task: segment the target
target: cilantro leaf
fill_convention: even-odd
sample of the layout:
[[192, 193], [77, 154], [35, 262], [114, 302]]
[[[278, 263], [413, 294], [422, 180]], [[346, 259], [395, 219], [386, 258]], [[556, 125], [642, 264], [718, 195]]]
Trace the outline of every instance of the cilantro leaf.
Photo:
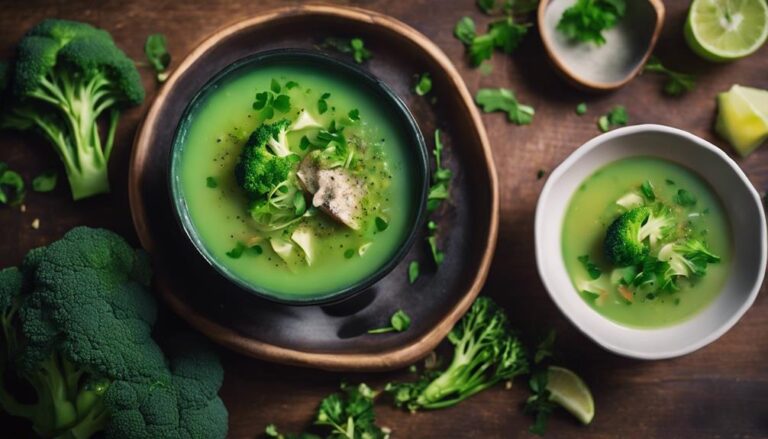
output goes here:
[[615, 127], [627, 125], [629, 119], [628, 114], [625, 107], [621, 106], [616, 106], [606, 114], [600, 117], [598, 121], [598, 127], [602, 132], [606, 132]]
[[590, 261], [589, 255], [582, 255], [577, 258], [578, 260], [583, 266], [588, 273], [590, 278], [594, 280], [597, 279], [601, 276], [602, 272], [598, 266]]
[[512, 53], [517, 47], [527, 33], [528, 26], [515, 23], [513, 17], [508, 17], [503, 19], [490, 23], [487, 34], [477, 35], [470, 41], [468, 51], [469, 51], [470, 63], [474, 66], [479, 66], [483, 61], [491, 59], [495, 49], [499, 49], [506, 53]]
[[401, 309], [395, 312], [390, 318], [390, 326], [380, 328], [372, 329], [366, 332], [370, 334], [378, 334], [392, 332], [401, 332], [405, 331], [410, 327], [411, 321], [410, 317]]
[[693, 194], [688, 191], [684, 189], [679, 189], [677, 193], [674, 197], [675, 203], [681, 206], [686, 207], [694, 206], [697, 202], [697, 198]]
[[584, 102], [578, 104], [575, 111], [576, 111], [576, 114], [580, 116], [585, 114], [587, 112], [588, 108], [586, 103]]
[[477, 104], [481, 106], [484, 112], [502, 111], [507, 113], [509, 121], [519, 125], [531, 124], [535, 111], [533, 107], [519, 103], [514, 94], [511, 90], [503, 88], [493, 89], [485, 88], [478, 91], [475, 98]]
[[444, 253], [439, 249], [437, 241], [437, 231], [438, 229], [437, 224], [433, 221], [429, 221], [427, 226], [428, 228], [429, 234], [427, 238], [427, 242], [430, 248], [431, 254], [435, 263], [437, 266], [441, 265], [444, 259]]
[[167, 69], [171, 62], [171, 56], [167, 49], [167, 44], [166, 37], [162, 34], [152, 34], [147, 37], [144, 48], [145, 56], [151, 67], [155, 70], [157, 81], [161, 83], [167, 79], [168, 75]]
[[626, 10], [626, 0], [577, 0], [574, 5], [565, 10], [558, 23], [556, 29], [570, 39], [581, 42], [593, 42], [597, 45], [601, 45], [606, 42], [602, 32], [615, 26], [619, 19], [624, 17]]
[[420, 96], [423, 96], [430, 92], [432, 88], [432, 82], [431, 77], [429, 73], [424, 73], [420, 75], [417, 83], [414, 88], [415, 93]]
[[692, 90], [695, 86], [695, 76], [690, 74], [686, 74], [674, 71], [669, 69], [664, 66], [658, 57], [652, 56], [645, 65], [643, 71], [665, 75], [667, 78], [664, 88], [664, 92], [668, 95], [673, 96], [679, 96]]
[[275, 109], [283, 113], [287, 113], [291, 108], [290, 97], [287, 95], [281, 94], [274, 99], [273, 106]]
[[361, 64], [372, 57], [372, 55], [370, 51], [364, 47], [364, 41], [360, 38], [353, 38], [350, 42], [353, 54], [353, 58], [357, 64]]
[[533, 374], [529, 381], [529, 386], [532, 392], [532, 394], [525, 403], [524, 412], [534, 415], [535, 419], [534, 424], [528, 429], [532, 434], [543, 435], [546, 430], [546, 426], [550, 415], [556, 407], [555, 403], [551, 401], [551, 392], [547, 389], [548, 375], [548, 371], [544, 369]]
[[58, 175], [56, 171], [47, 171], [35, 177], [32, 182], [32, 187], [34, 191], [39, 192], [49, 192], [55, 189], [58, 179]]
[[472, 44], [472, 40], [476, 37], [476, 29], [475, 24], [472, 18], [465, 16], [460, 19], [457, 23], [454, 29], [454, 34], [456, 38], [466, 45]]
[[409, 282], [410, 284], [414, 284], [418, 278], [420, 274], [420, 265], [418, 261], [411, 261], [408, 268], [408, 276]]
[[546, 336], [538, 345], [535, 352], [534, 357], [534, 363], [537, 364], [541, 363], [543, 360], [553, 355], [553, 348], [556, 337], [556, 333], [554, 329], [550, 329]]

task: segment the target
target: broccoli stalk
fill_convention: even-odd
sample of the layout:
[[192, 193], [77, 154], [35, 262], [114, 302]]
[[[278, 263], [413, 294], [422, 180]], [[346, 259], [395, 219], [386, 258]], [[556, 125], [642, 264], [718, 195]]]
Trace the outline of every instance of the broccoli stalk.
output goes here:
[[468, 312], [449, 334], [448, 339], [454, 346], [454, 356], [449, 366], [437, 376], [427, 376], [415, 383], [397, 384], [389, 384], [386, 389], [395, 396], [395, 401], [398, 406], [405, 406], [414, 411], [420, 409], [439, 409], [454, 405], [477, 393], [503, 381], [509, 380], [516, 376], [527, 372], [528, 366], [523, 346], [514, 333], [510, 332], [508, 320], [504, 312], [490, 298], [480, 297], [474, 303]]
[[[28, 32], [19, 44], [12, 78], [0, 79], [0, 85], [7, 84], [9, 105], [5, 108], [0, 128], [24, 130], [35, 128], [52, 144], [63, 164], [69, 181], [73, 198], [77, 200], [109, 191], [107, 164], [113, 148], [120, 107], [140, 104], [145, 96], [139, 75], [132, 61], [117, 47], [109, 34], [84, 23], [52, 19], [43, 21]], [[105, 119], [106, 129], [103, 134], [99, 126], [100, 119]]]

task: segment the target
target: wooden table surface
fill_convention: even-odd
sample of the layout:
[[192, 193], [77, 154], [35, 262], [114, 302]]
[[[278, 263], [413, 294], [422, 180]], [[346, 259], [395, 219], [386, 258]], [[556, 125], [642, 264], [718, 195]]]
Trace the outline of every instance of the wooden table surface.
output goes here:
[[[589, 94], [576, 90], [563, 81], [549, 65], [535, 28], [514, 55], [494, 54], [493, 72], [486, 76], [468, 67], [462, 46], [452, 35], [453, 26], [461, 16], [471, 15], [484, 27], [486, 20], [470, 0], [370, 0], [344, 3], [389, 13], [432, 38], [458, 66], [472, 94], [480, 87], [509, 87], [516, 91], [521, 101], [537, 108], [534, 123], [526, 127], [510, 125], [500, 113], [484, 116], [500, 178], [501, 225], [497, 252], [484, 293], [498, 300], [527, 339], [535, 338], [551, 327], [558, 329], [557, 363], [578, 371], [592, 388], [598, 410], [592, 426], [582, 427], [562, 411], [555, 414], [550, 423], [548, 437], [768, 437], [768, 300], [765, 289], [741, 322], [713, 345], [679, 359], [650, 362], [625, 359], [604, 351], [571, 326], [550, 301], [537, 275], [533, 252], [534, 206], [544, 181], [536, 178], [538, 169], [552, 170], [578, 146], [598, 133], [594, 120], [617, 103], [627, 105], [631, 123], [661, 123], [685, 129], [733, 152], [712, 132], [716, 94], [736, 83], [768, 88], [768, 45], [748, 59], [725, 65], [711, 65], [696, 58], [683, 42], [682, 29], [689, 0], [667, 1], [667, 20], [656, 52], [671, 66], [699, 74], [696, 90], [681, 99], [664, 97], [659, 77], [640, 77], [615, 94]], [[80, 19], [108, 29], [131, 57], [140, 61], [145, 35], [156, 32], [166, 33], [175, 61], [182, 59], [195, 45], [218, 28], [261, 11], [288, 3], [274, 0], [230, 0], [184, 1], [158, 0], [112, 1], [3, 1], [0, 16], [0, 56], [7, 57], [25, 30], [45, 17]], [[284, 431], [298, 431], [310, 422], [318, 401], [344, 381], [381, 386], [389, 380], [408, 377], [406, 371], [366, 375], [330, 373], [270, 364], [221, 350], [227, 376], [221, 394], [230, 412], [230, 437], [257, 438], [267, 423], [277, 423]], [[127, 192], [127, 166], [133, 134], [146, 109], [146, 105], [128, 111], [121, 120], [116, 147], [110, 166], [113, 193], [77, 203], [71, 202], [66, 182], [50, 194], [28, 194], [26, 213], [0, 206], [0, 266], [16, 265], [30, 248], [49, 243], [76, 225], [106, 226], [138, 244], [129, 215]], [[380, 424], [392, 428], [395, 438], [503, 438], [525, 436], [531, 420], [519, 409], [528, 392], [521, 381], [510, 389], [494, 388], [448, 410], [411, 415], [380, 405], [377, 410]], [[34, 136], [0, 132], [0, 159], [21, 172], [28, 181], [41, 171], [60, 166], [50, 148]], [[738, 162], [760, 192], [768, 188], [768, 147]], [[142, 71], [150, 102], [156, 89], [150, 72]], [[580, 101], [589, 102], [589, 114], [578, 118], [573, 110]], [[164, 318], [176, 325], [183, 325], [167, 312]], [[39, 217], [40, 230], [33, 230], [30, 223]], [[13, 424], [8, 418], [0, 418], [0, 425]], [[28, 436], [14, 429], [14, 437]]]

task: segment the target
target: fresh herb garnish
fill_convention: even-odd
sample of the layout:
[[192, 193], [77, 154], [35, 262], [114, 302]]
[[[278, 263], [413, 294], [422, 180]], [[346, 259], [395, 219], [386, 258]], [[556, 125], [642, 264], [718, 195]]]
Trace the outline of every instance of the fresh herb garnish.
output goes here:
[[294, 213], [296, 217], [299, 217], [305, 213], [307, 209], [306, 201], [304, 195], [302, 191], [297, 191], [294, 196], [293, 204], [294, 206]]
[[299, 86], [299, 84], [295, 81], [288, 81], [287, 83], [286, 81], [285, 88], [289, 90], [290, 90]]
[[371, 52], [364, 47], [364, 41], [360, 38], [354, 38], [349, 42], [353, 52], [353, 57], [356, 63], [360, 64], [367, 60], [371, 58]]
[[598, 121], [598, 127], [602, 132], [606, 132], [615, 127], [620, 126], [625, 126], [628, 122], [628, 114], [625, 107], [621, 106], [616, 106], [606, 114], [600, 117]]
[[507, 113], [509, 121], [519, 125], [531, 124], [535, 113], [534, 108], [530, 106], [521, 104], [516, 98], [514, 92], [505, 88], [492, 89], [488, 88], [478, 90], [475, 99], [477, 104], [481, 106], [484, 112], [502, 111]]
[[351, 121], [356, 121], [360, 120], [360, 116], [359, 111], [358, 109], [352, 109], [348, 114], [348, 116]]
[[593, 42], [597, 45], [601, 45], [606, 42], [602, 32], [615, 26], [618, 21], [626, 14], [626, 0], [577, 0], [574, 5], [565, 10], [556, 28], [570, 39], [581, 42]]
[[695, 77], [694, 75], [677, 72], [666, 68], [658, 57], [652, 56], [645, 65], [643, 71], [655, 73], [667, 76], [667, 81], [664, 87], [664, 91], [667, 95], [674, 96], [679, 96], [692, 90], [695, 86]]
[[508, 54], [512, 53], [518, 46], [528, 31], [529, 26], [516, 23], [512, 17], [506, 18], [490, 23], [486, 34], [476, 35], [468, 47], [471, 64], [476, 67], [480, 65], [483, 61], [491, 59], [493, 54], [494, 49], [499, 49]]
[[553, 355], [553, 348], [556, 337], [556, 333], [554, 329], [551, 329], [538, 345], [535, 352], [534, 357], [534, 363], [537, 364], [541, 363], [543, 360]]
[[225, 253], [226, 255], [227, 256], [233, 259], [237, 259], [240, 258], [246, 249], [246, 247], [243, 243], [239, 242], [237, 242], [237, 244], [229, 251]]
[[355, 250], [353, 249], [347, 249], [344, 253], [344, 257], [347, 259], [351, 259], [355, 254]]
[[322, 95], [318, 101], [318, 110], [319, 114], [323, 114], [328, 110], [328, 106], [327, 99], [329, 99], [331, 95], [331, 94], [326, 92]]
[[0, 204], [16, 205], [21, 204], [25, 196], [25, 185], [21, 175], [14, 171], [10, 170], [8, 166], [4, 162], [0, 162]]
[[434, 261], [437, 266], [441, 265], [444, 259], [444, 252], [439, 249], [437, 242], [437, 235], [438, 229], [437, 224], [433, 221], [429, 221], [427, 227], [428, 225], [428, 231], [427, 242], [430, 248], [431, 254]]
[[290, 110], [291, 106], [290, 101], [290, 97], [287, 95], [281, 94], [274, 99], [273, 106], [274, 108], [282, 113], [286, 113]]
[[576, 114], [580, 116], [585, 114], [587, 112], [588, 108], [586, 103], [582, 102], [577, 105], [576, 110], [575, 109]]
[[420, 96], [423, 96], [430, 92], [432, 88], [432, 81], [429, 73], [424, 73], [419, 76], [417, 83], [414, 88], [415, 93]]
[[388, 227], [388, 221], [383, 218], [379, 216], [378, 215], [375, 219], [375, 224], [378, 231], [383, 231], [387, 229]]
[[582, 255], [577, 258], [579, 262], [581, 262], [583, 266], [588, 273], [591, 279], [597, 279], [601, 276], [602, 272], [597, 265], [590, 261], [590, 257], [587, 255]]
[[282, 89], [280, 84], [277, 80], [273, 78], [271, 81], [270, 88], [273, 93], [278, 94], [280, 93]]
[[411, 261], [408, 267], [408, 276], [409, 282], [410, 284], [414, 284], [418, 278], [420, 274], [420, 265], [418, 261]]
[[212, 176], [210, 176], [206, 178], [206, 186], [209, 188], [217, 188], [218, 186], [218, 182], [216, 178]]
[[301, 150], [305, 150], [309, 148], [311, 145], [311, 143], [308, 137], [305, 134], [300, 140], [299, 147]]
[[456, 38], [469, 47], [476, 35], [476, 29], [475, 24], [472, 18], [465, 16], [460, 19], [457, 23], [454, 29], [454, 34]]
[[157, 81], [161, 83], [166, 81], [169, 73], [167, 70], [171, 62], [171, 56], [167, 49], [167, 42], [166, 37], [162, 34], [152, 34], [147, 37], [144, 48], [145, 55], [148, 62], [155, 72]]
[[35, 177], [32, 182], [32, 187], [34, 191], [39, 192], [49, 192], [55, 189], [58, 179], [58, 173], [55, 171], [47, 171]]
[[697, 198], [693, 194], [688, 191], [684, 189], [679, 189], [674, 197], [674, 201], [679, 205], [684, 207], [688, 207], [693, 206], [697, 203]]
[[656, 198], [653, 186], [649, 180], [645, 180], [642, 184], [640, 188], [645, 198], [649, 201], [654, 201]]
[[435, 159], [436, 166], [435, 171], [432, 176], [432, 184], [429, 190], [427, 200], [427, 209], [431, 212], [435, 211], [441, 204], [445, 200], [449, 198], [449, 184], [452, 177], [452, 173], [449, 169], [442, 167], [442, 154], [444, 148], [440, 136], [440, 130], [435, 130], [435, 146], [432, 152]]
[[535, 419], [534, 424], [530, 426], [529, 431], [534, 434], [541, 435], [545, 433], [548, 420], [551, 413], [556, 408], [556, 404], [551, 401], [551, 394], [547, 387], [548, 370], [544, 369], [534, 373], [529, 380], [529, 386], [533, 394], [528, 399], [524, 407], [524, 412], [534, 415]]
[[411, 321], [410, 317], [402, 310], [400, 309], [393, 314], [390, 319], [390, 326], [381, 328], [373, 329], [366, 331], [370, 334], [378, 334], [392, 332], [401, 332], [405, 331], [410, 327]]
[[266, 92], [261, 92], [256, 94], [255, 99], [252, 105], [253, 109], [258, 111], [264, 109], [270, 102], [272, 96], [269, 92], [265, 91]]

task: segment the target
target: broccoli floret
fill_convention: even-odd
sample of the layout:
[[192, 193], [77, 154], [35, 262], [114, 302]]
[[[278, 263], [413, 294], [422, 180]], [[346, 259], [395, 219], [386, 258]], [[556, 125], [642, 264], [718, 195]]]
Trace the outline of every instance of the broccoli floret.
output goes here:
[[297, 156], [293, 155], [288, 148], [286, 137], [287, 128], [290, 123], [287, 119], [271, 124], [263, 124], [251, 134], [242, 151], [235, 169], [235, 175], [239, 185], [250, 195], [255, 198], [263, 197], [280, 184], [287, 180], [297, 161]]
[[[657, 243], [667, 235], [674, 226], [674, 219], [669, 211], [663, 209], [654, 214], [648, 207], [638, 207], [624, 213], [614, 220], [607, 230], [604, 242], [604, 253], [611, 262], [618, 266], [624, 267], [641, 263], [649, 251], [650, 247], [655, 247]], [[647, 238], [649, 245], [644, 242]]]
[[695, 239], [689, 239], [683, 241], [667, 244], [661, 248], [658, 255], [658, 259], [668, 263], [671, 273], [676, 276], [691, 277], [701, 277], [706, 274], [707, 264], [716, 263], [720, 261], [720, 257], [710, 252], [702, 241]]
[[3, 344], [14, 347], [7, 356], [6, 366], [15, 368], [15, 378], [30, 384], [36, 396], [31, 403], [20, 403], [10, 390], [0, 384], [0, 407], [12, 415], [29, 419], [37, 433], [44, 437], [87, 438], [102, 430], [108, 438], [148, 438], [225, 437], [227, 416], [217, 392], [221, 384], [221, 367], [212, 352], [203, 346], [181, 340], [169, 342], [170, 362], [151, 336], [157, 313], [156, 304], [148, 288], [151, 274], [146, 254], [133, 249], [118, 235], [105, 230], [81, 227], [72, 230], [60, 240], [46, 247], [31, 251], [24, 260], [21, 271], [7, 270], [0, 272], [0, 304], [4, 318]]
[[[139, 74], [133, 62], [116, 46], [109, 33], [86, 24], [72, 21], [49, 19], [32, 28], [19, 43], [13, 73], [3, 99], [5, 103], [0, 128], [24, 130], [35, 128], [51, 142], [64, 165], [70, 184], [72, 195], [75, 200], [110, 191], [106, 166], [113, 147], [120, 107], [141, 104], [144, 97], [144, 91]], [[103, 114], [107, 124], [106, 132], [102, 133], [98, 126]], [[0, 86], [4, 75], [0, 72]]]
[[460, 320], [449, 334], [448, 339], [454, 346], [454, 357], [447, 369], [441, 372], [432, 380], [431, 376], [414, 383], [388, 385], [387, 390], [394, 395], [397, 405], [407, 407], [413, 411], [420, 409], [437, 409], [454, 405], [475, 394], [500, 382], [509, 380], [516, 376], [527, 372], [528, 365], [523, 346], [515, 334], [510, 330], [508, 319], [502, 309], [487, 297], [480, 297], [474, 303], [465, 316]]

